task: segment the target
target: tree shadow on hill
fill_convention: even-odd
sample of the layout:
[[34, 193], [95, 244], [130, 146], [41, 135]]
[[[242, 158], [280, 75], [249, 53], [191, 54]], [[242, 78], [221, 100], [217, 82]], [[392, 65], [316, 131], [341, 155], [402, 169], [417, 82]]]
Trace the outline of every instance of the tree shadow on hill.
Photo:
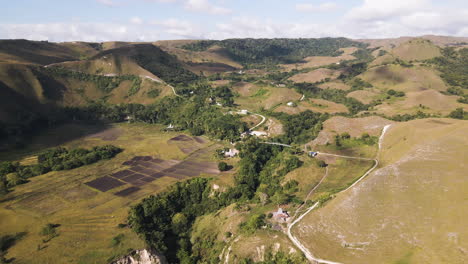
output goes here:
[[0, 263], [12, 263], [15, 259], [16, 258], [6, 259], [5, 257], [9, 248], [13, 247], [17, 242], [26, 236], [27, 232], [22, 232], [12, 235], [5, 235], [0, 237]]
[[[110, 123], [98, 121], [71, 121], [57, 125], [47, 128], [39, 129], [39, 131], [34, 131], [25, 135], [21, 135], [10, 137], [4, 141], [0, 140], [0, 161], [9, 161], [20, 160], [25, 157], [37, 154], [47, 149], [59, 146], [78, 139], [88, 137], [105, 131], [112, 128], [112, 124]], [[111, 140], [103, 140], [111, 142]]]

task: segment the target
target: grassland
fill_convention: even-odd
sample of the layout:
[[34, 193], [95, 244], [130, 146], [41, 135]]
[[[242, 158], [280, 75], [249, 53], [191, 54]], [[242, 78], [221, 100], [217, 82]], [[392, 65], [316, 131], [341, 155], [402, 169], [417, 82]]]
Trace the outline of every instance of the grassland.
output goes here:
[[292, 89], [275, 87], [267, 85], [254, 84], [248, 83], [241, 83], [243, 84], [234, 85], [233, 90], [241, 96], [235, 98], [235, 103], [239, 105], [241, 109], [246, 109], [254, 112], [260, 110], [261, 108], [266, 109], [270, 109], [281, 104], [285, 104], [291, 101], [297, 101], [303, 96]]
[[349, 113], [348, 108], [344, 105], [321, 99], [307, 99], [305, 100], [296, 102], [297, 106], [292, 106], [282, 105], [275, 109], [275, 112], [283, 112], [289, 114], [297, 114], [304, 111], [309, 110], [314, 112], [327, 113], [335, 114], [333, 113]]
[[337, 81], [326, 82], [322, 84], [319, 84], [318, 87], [322, 89], [331, 89], [344, 90], [348, 90], [352, 88], [348, 85], [342, 82], [343, 81], [335, 80]]
[[370, 83], [375, 87], [382, 89], [393, 89], [399, 91], [409, 92], [412, 91], [420, 91], [426, 89], [431, 89], [439, 91], [445, 91], [447, 88], [445, 84], [436, 71], [430, 68], [421, 66], [416, 66], [407, 68], [399, 65], [387, 65], [372, 68], [367, 71], [358, 77]]
[[352, 98], [353, 98], [361, 102], [361, 103], [368, 104], [370, 103], [378, 97], [379, 93], [371, 90], [359, 90], [351, 92], [346, 96]]
[[392, 53], [396, 55], [399, 58], [407, 61], [418, 60], [424, 60], [433, 58], [441, 55], [440, 48], [435, 45], [430, 41], [425, 39], [414, 39], [400, 45], [392, 50]]
[[358, 49], [354, 47], [350, 47], [348, 48], [342, 48], [339, 50], [344, 52], [339, 56], [334, 57], [330, 56], [313, 56], [305, 58], [302, 63], [291, 64], [287, 64], [279, 65], [286, 71], [290, 71], [294, 69], [299, 69], [299, 70], [303, 69], [310, 68], [322, 67], [327, 65], [339, 63], [343, 61], [356, 59], [353, 55], [350, 55]]
[[318, 257], [334, 261], [349, 263], [463, 263], [466, 258], [465, 254], [468, 244], [463, 238], [467, 236], [467, 231], [462, 220], [467, 217], [466, 206], [466, 173], [463, 165], [466, 161], [466, 146], [468, 140], [466, 136], [467, 122], [445, 119], [425, 119], [396, 124], [391, 127], [384, 141], [381, 156], [382, 166], [350, 191], [339, 195], [325, 206], [307, 215], [293, 231], [306, 246]]
[[[83, 184], [97, 178], [123, 169], [122, 163], [136, 156], [150, 155], [164, 159], [174, 159], [181, 160], [187, 157], [178, 145], [167, 141], [179, 133], [161, 132], [161, 126], [138, 124], [119, 124], [104, 128], [97, 128], [89, 125], [71, 124], [46, 132], [32, 140], [27, 149], [1, 154], [16, 160], [31, 160], [35, 154], [42, 149], [58, 144], [68, 147], [90, 147], [98, 145], [111, 144], [121, 147], [124, 151], [113, 159], [68, 171], [53, 172], [33, 178], [28, 183], [18, 186], [10, 193], [2, 199], [0, 206], [0, 235], [22, 232], [28, 233], [25, 237], [9, 249], [7, 258], [15, 258], [16, 263], [106, 263], [110, 258], [127, 253], [129, 248], [144, 248], [144, 244], [133, 232], [126, 228], [117, 228], [118, 224], [125, 223], [129, 207], [144, 197], [161, 191], [176, 182], [175, 178], [163, 177], [141, 187], [141, 190], [126, 197], [119, 197], [111, 194], [129, 186], [122, 186], [109, 192], [100, 192]], [[212, 154], [217, 146], [210, 146], [210, 142], [206, 140], [202, 147], [207, 151], [190, 153], [190, 160], [209, 161], [214, 160]], [[59, 235], [48, 242], [43, 242], [44, 237], [38, 233], [48, 223], [61, 224], [57, 229]], [[117, 234], [123, 234], [123, 240], [116, 245], [111, 242]], [[73, 138], [70, 134], [75, 134]]]
[[307, 82], [308, 83], [314, 83], [322, 81], [326, 79], [335, 80], [341, 73], [340, 71], [323, 68], [318, 68], [320, 69], [313, 70], [309, 72], [297, 74], [288, 79], [290, 80], [297, 83]]
[[393, 123], [392, 121], [379, 117], [374, 116], [359, 118], [348, 118], [339, 116], [335, 116], [325, 121], [323, 125], [323, 129], [315, 140], [307, 144], [314, 148], [318, 145], [325, 145], [328, 143], [332, 143], [333, 139], [336, 134], [349, 133], [351, 137], [360, 137], [363, 133], [367, 133], [372, 136], [379, 136], [384, 126]]

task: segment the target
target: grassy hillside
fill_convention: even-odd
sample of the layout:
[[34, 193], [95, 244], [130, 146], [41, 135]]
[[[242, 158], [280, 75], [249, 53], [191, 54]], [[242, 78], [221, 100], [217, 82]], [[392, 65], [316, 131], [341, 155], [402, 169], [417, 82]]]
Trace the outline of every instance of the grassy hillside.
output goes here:
[[414, 39], [402, 44], [395, 48], [391, 52], [399, 58], [407, 61], [416, 60], [424, 60], [433, 58], [441, 55], [440, 48], [431, 43], [429, 40], [423, 39]]
[[105, 59], [109, 56], [115, 56], [115, 67], [119, 70], [123, 65], [120, 60], [121, 56], [130, 58], [132, 60], [142, 68], [146, 70], [170, 84], [175, 85], [187, 84], [197, 79], [197, 76], [191, 72], [185, 69], [183, 64], [175, 57], [163, 51], [159, 48], [151, 44], [136, 44], [134, 45], [129, 45], [113, 49], [106, 50], [91, 58], [92, 60], [99, 59]]
[[468, 127], [466, 121], [460, 121], [444, 119], [426, 119], [393, 125], [385, 139], [381, 155], [382, 163], [381, 168], [373, 173], [355, 188], [338, 196], [322, 208], [308, 215], [293, 231], [306, 246], [318, 257], [334, 261], [350, 263], [463, 263], [465, 258], [464, 252], [468, 245], [462, 238], [468, 235], [462, 219], [467, 218], [466, 211], [462, 209], [466, 204], [464, 191], [467, 187], [463, 165], [466, 150], [462, 147], [468, 143], [465, 131]]
[[23, 63], [27, 63], [44, 65], [71, 60], [76, 60], [80, 55], [72, 49], [64, 45], [43, 41], [13, 40], [0, 40], [0, 62]]

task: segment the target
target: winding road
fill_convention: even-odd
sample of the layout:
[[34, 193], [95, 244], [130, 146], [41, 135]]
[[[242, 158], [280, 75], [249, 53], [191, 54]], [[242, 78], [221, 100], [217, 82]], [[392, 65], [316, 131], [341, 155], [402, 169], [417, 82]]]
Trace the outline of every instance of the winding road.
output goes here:
[[262, 118], [262, 119], [258, 124], [251, 128], [250, 129], [250, 130], [254, 130], [256, 128], [260, 126], [266, 121], [266, 117], [260, 114], [252, 113], [252, 115], [258, 116]]
[[[317, 202], [309, 208], [306, 212], [301, 215], [296, 219], [288, 226], [287, 233], [288, 237], [296, 247], [300, 249], [309, 261], [314, 263], [337, 264], [343, 264], [341, 263], [317, 258], [292, 234], [291, 229], [309, 213], [316, 208], [320, 204]], [[375, 163], [374, 166], [371, 168], [355, 182], [350, 186], [337, 194], [342, 193], [352, 188], [373, 171], [379, 164], [379, 160], [378, 160], [382, 146], [382, 142], [387, 131], [390, 125], [386, 125], [383, 129], [379, 138], [378, 145], [378, 149], [375, 160], [374, 158]], [[324, 155], [328, 155], [346, 158], [360, 159], [369, 160], [373, 159], [359, 158], [361, 157], [344, 156], [332, 154], [324, 153], [318, 153]], [[311, 191], [307, 197], [316, 189], [325, 178], [328, 174], [328, 169], [325, 175], [322, 179]], [[296, 211], [296, 212], [301, 208], [300, 206]]]

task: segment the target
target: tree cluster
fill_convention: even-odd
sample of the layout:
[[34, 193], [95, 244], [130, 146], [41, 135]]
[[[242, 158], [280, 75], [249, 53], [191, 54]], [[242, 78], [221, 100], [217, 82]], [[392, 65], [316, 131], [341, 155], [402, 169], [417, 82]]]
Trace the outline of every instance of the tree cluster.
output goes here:
[[13, 187], [22, 183], [26, 183], [29, 178], [44, 174], [51, 171], [69, 170], [97, 162], [104, 159], [111, 159], [123, 150], [119, 148], [111, 145], [106, 145], [104, 146], [98, 146], [88, 150], [89, 149], [78, 148], [69, 150], [64, 148], [56, 148], [48, 150], [38, 155], [38, 164], [32, 165], [22, 165], [17, 162], [4, 162], [0, 163], [0, 192], [6, 193], [8, 187]]

